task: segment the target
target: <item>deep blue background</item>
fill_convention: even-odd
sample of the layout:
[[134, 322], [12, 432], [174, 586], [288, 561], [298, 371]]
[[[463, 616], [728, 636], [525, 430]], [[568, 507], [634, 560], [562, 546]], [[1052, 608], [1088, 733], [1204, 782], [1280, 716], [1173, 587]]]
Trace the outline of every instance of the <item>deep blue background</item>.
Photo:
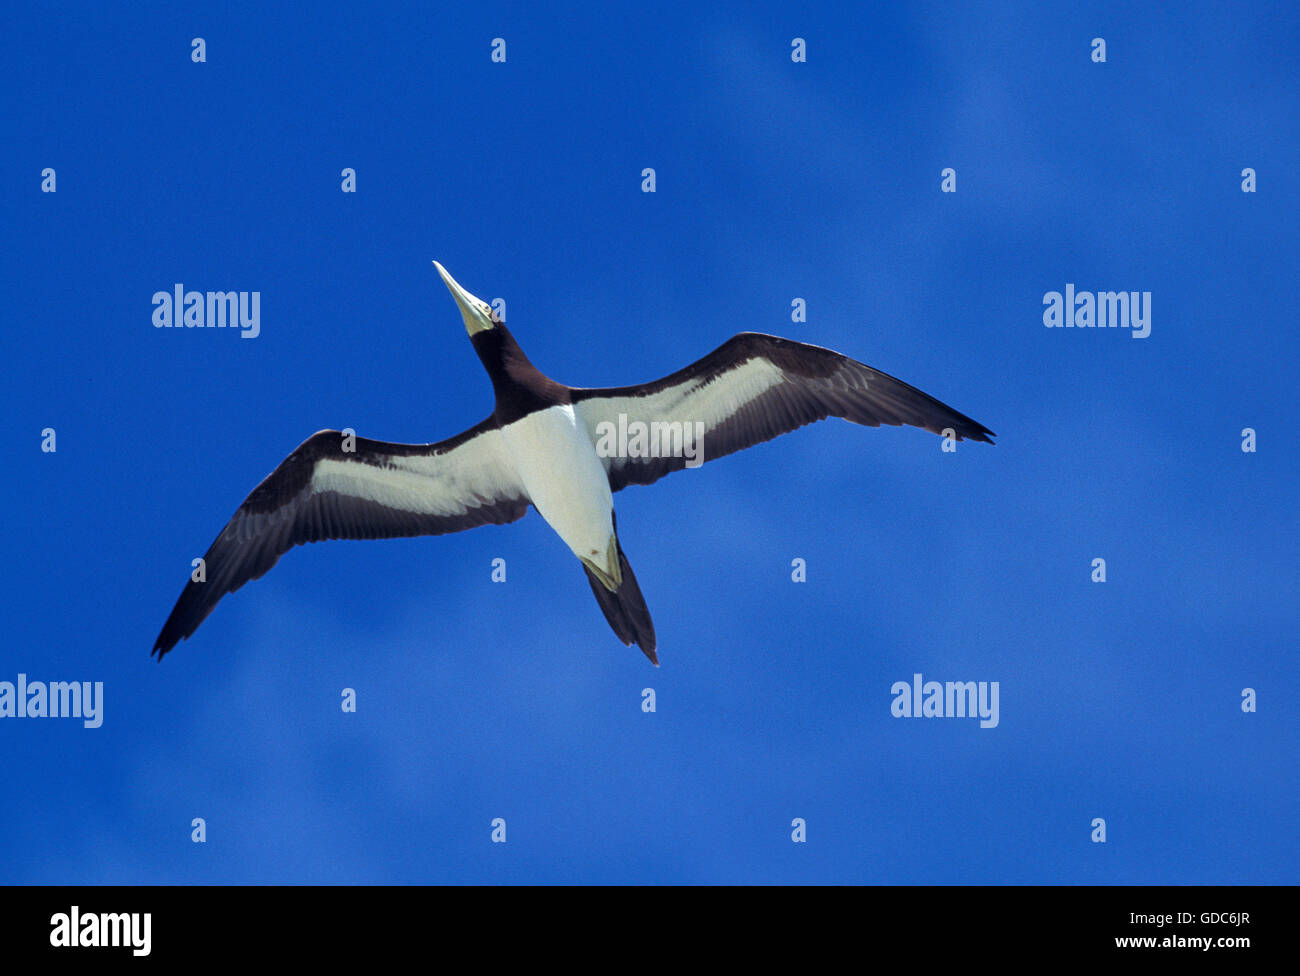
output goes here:
[[[103, 680], [105, 724], [0, 720], [0, 882], [1295, 882], [1297, 875], [1296, 481], [1297, 9], [1294, 4], [1179, 4], [1172, 13], [1028, 2], [987, 5], [596, 5], [564, 12], [498, 5], [205, 10], [12, 8], [3, 40], [3, 222], [4, 617], [0, 680]], [[929, 433], [830, 422], [616, 497], [621, 536], [658, 624], [661, 670], [613, 638], [574, 559], [540, 517], [443, 538], [307, 546], [231, 598], [160, 666], [148, 652], [190, 569], [248, 491], [304, 437], [326, 426], [399, 442], [441, 440], [488, 413], [492, 392], [431, 259], [483, 298], [506, 297], [510, 326], [539, 368], [574, 386], [636, 383], [674, 371], [742, 329], [771, 332], [832, 347], [911, 382], [996, 430], [999, 443], [944, 452]], [[174, 285], [262, 292], [262, 335], [152, 328], [151, 294]], [[1153, 292], [1153, 334], [1044, 329], [1041, 297], [1066, 286]], [[912, 676], [1001, 682], [1001, 724], [891, 718], [889, 688]], [[489, 843], [491, 818], [508, 820], [508, 844]], [[792, 37], [808, 39], [808, 63], [790, 62]], [[207, 844], [189, 842], [191, 818], [207, 819]], [[341, 168], [357, 169], [358, 193], [340, 193]], [[1258, 454], [1240, 450], [1242, 427], [1258, 429]], [[341, 688], [357, 689], [359, 712], [340, 712]], [[1259, 713], [1241, 712], [1242, 688], [1258, 689]], [[808, 300], [807, 324], [789, 321], [794, 296]], [[952, 166], [959, 192], [940, 194], [940, 170]], [[490, 582], [492, 558], [507, 559], [508, 583]], [[1109, 582], [1090, 582], [1092, 558], [1106, 558]], [[38, 450], [44, 427], [57, 429], [57, 454]], [[57, 169], [57, 193], [40, 193], [42, 168]], [[1090, 61], [1092, 37], [1106, 38], [1108, 63]], [[808, 843], [791, 843], [792, 818], [807, 819]], [[190, 62], [193, 36], [207, 39], [207, 63]], [[1108, 843], [1089, 841], [1094, 817], [1107, 819]], [[495, 36], [507, 39], [508, 63], [488, 59]], [[639, 190], [645, 166], [658, 170], [658, 193]], [[1239, 189], [1246, 166], [1258, 170], [1259, 193]], [[656, 688], [658, 712], [641, 712], [642, 688]], [[790, 581], [793, 558], [807, 559], [808, 582]]]

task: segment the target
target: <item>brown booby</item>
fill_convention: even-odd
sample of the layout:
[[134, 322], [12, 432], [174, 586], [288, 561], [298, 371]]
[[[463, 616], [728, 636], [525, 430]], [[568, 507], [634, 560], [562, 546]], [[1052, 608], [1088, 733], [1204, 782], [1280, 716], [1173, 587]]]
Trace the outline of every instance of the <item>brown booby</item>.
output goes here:
[[658, 664], [654, 625], [617, 534], [611, 493], [750, 447], [831, 415], [865, 426], [910, 425], [938, 434], [992, 443], [989, 429], [906, 383], [831, 350], [765, 334], [740, 333], [698, 361], [666, 377], [643, 385], [613, 388], [575, 388], [556, 383], [532, 365], [493, 307], [465, 291], [436, 261], [434, 265], [460, 309], [469, 337], [494, 386], [496, 407], [485, 420], [453, 438], [430, 444], [391, 444], [323, 429], [303, 442], [246, 498], [204, 556], [205, 580], [188, 582], [153, 646], [159, 660], [181, 640], [191, 636], [223, 596], [264, 575], [292, 546], [329, 539], [370, 539], [443, 534], [487, 524], [505, 524], [522, 518], [533, 505], [581, 562], [596, 598], [617, 637]]

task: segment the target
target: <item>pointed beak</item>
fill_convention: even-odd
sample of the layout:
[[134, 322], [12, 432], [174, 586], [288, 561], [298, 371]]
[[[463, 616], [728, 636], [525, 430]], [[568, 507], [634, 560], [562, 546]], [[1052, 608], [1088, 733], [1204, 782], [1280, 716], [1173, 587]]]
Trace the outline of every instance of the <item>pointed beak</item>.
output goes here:
[[459, 285], [439, 262], [433, 261], [434, 266], [459, 307], [468, 333], [471, 337], [477, 333], [491, 329], [494, 323], [493, 313], [487, 303], [469, 293]]

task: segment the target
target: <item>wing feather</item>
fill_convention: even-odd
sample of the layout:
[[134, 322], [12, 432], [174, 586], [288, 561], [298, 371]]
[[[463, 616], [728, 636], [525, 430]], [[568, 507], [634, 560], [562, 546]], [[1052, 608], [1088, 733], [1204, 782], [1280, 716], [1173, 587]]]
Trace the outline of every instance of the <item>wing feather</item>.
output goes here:
[[[572, 390], [570, 398], [598, 447], [602, 433], [638, 422], [645, 425], [704, 424], [699, 457], [707, 461], [738, 451], [833, 415], [864, 426], [911, 425], [939, 434], [951, 429], [957, 438], [992, 443], [993, 432], [931, 396], [887, 374], [828, 349], [764, 334], [740, 333], [692, 365], [652, 383], [639, 386]], [[648, 484], [687, 465], [688, 457], [660, 450], [659, 455], [618, 456], [616, 451], [602, 458], [614, 492], [632, 484]]]
[[482, 525], [511, 523], [525, 515], [531, 500], [514, 470], [496, 424], [489, 418], [459, 436], [429, 445], [396, 444], [362, 438], [346, 439], [340, 431], [320, 431], [301, 444], [246, 499], [204, 555], [206, 582], [188, 582], [153, 646], [160, 659], [180, 641], [191, 636], [225, 595], [266, 574], [286, 551], [297, 545], [331, 539], [373, 539], [445, 534]]

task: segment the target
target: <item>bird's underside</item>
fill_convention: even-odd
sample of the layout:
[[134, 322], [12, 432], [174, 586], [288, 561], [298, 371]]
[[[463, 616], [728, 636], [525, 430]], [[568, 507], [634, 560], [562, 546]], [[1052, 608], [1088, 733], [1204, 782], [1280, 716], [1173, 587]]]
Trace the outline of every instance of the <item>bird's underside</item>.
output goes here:
[[[444, 534], [483, 525], [513, 523], [534, 505], [581, 561], [596, 599], [617, 637], [627, 645], [635, 644], [657, 665], [655, 628], [616, 531], [611, 494], [631, 484], [650, 484], [670, 472], [737, 451], [832, 415], [865, 426], [912, 425], [939, 434], [992, 443], [990, 430], [915, 388], [830, 350], [766, 335], [742, 333], [687, 368], [643, 386], [600, 389], [568, 388], [552, 382], [532, 367], [502, 323], [481, 303], [473, 322], [451, 277], [442, 273], [462, 309], [471, 337], [497, 391], [497, 407], [489, 418], [454, 438], [423, 445], [387, 443], [325, 430], [304, 441], [248, 496], [204, 555], [205, 580], [188, 582], [153, 646], [159, 660], [180, 641], [191, 636], [224, 595], [265, 574], [292, 546], [329, 539], [371, 539]], [[608, 448], [610, 429], [637, 429], [637, 424], [703, 432], [694, 455]]]

